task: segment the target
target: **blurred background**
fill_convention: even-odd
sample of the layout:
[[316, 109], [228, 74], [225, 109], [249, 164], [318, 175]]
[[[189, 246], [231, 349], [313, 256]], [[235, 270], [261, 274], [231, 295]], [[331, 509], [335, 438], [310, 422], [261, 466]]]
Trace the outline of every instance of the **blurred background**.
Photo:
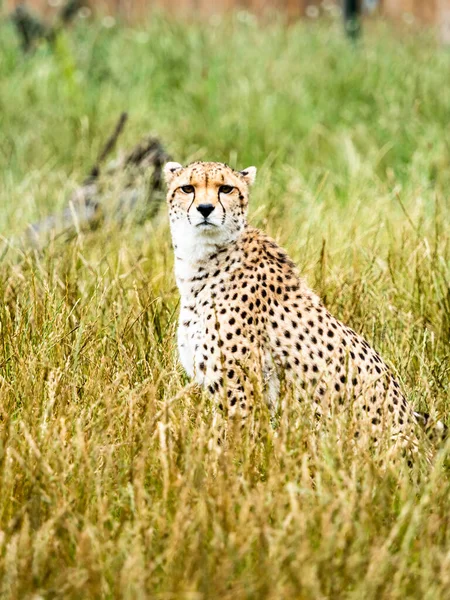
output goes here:
[[[308, 17], [315, 18], [333, 8], [342, 9], [347, 4], [354, 4], [367, 14], [376, 14], [398, 22], [417, 23], [435, 26], [443, 39], [450, 41], [449, 27], [450, 23], [450, 0], [291, 0], [86, 0], [83, 4], [91, 9], [103, 14], [117, 15], [131, 21], [137, 21], [153, 10], [166, 10], [179, 15], [183, 13], [206, 16], [216, 13], [222, 13], [237, 10], [246, 10], [259, 14], [272, 10], [282, 11], [290, 18]], [[6, 7], [11, 10], [19, 4], [25, 4], [42, 13], [48, 15], [57, 7], [63, 4], [63, 0], [5, 0]]]
[[[450, 39], [450, 0], [177, 0], [4, 0], [1, 5], [0, 38], [0, 128], [0, 203], [0, 229], [16, 233], [31, 223], [38, 231], [53, 232], [57, 215], [65, 224], [75, 197], [82, 221], [95, 222], [106, 198], [115, 197], [120, 207], [150, 202], [150, 195], [161, 192], [159, 164], [169, 156], [185, 162], [201, 158], [223, 160], [235, 166], [257, 163], [264, 186], [255, 190], [255, 218], [275, 226], [283, 224], [281, 206], [300, 211], [303, 204], [316, 196], [345, 205], [358, 194], [361, 200], [372, 194], [381, 197], [397, 186], [425, 194], [447, 183], [449, 146], [445, 129], [448, 117], [448, 43]], [[129, 159], [144, 178], [154, 171], [151, 194], [143, 184], [130, 185], [140, 177], [128, 173]], [[116, 160], [120, 163], [113, 177], [99, 178]], [[144, 143], [150, 148], [149, 153], [134, 153]]]
[[[450, 0], [154, 0], [2, 0], [0, 28], [1, 125], [0, 156], [0, 197], [17, 198], [17, 202], [4, 201], [0, 217], [0, 228], [16, 230], [66, 204], [72, 188], [78, 188], [95, 164], [123, 111], [131, 117], [103, 158], [106, 166], [119, 150], [130, 153], [146, 132], [157, 136], [165, 153], [184, 161], [196, 158], [214, 158], [235, 165], [254, 162], [275, 172], [267, 183], [270, 195], [289, 196], [289, 204], [297, 205], [295, 190], [307, 188], [312, 195], [324, 176], [327, 188], [342, 198], [352, 197], [347, 173], [365, 169], [372, 186], [361, 184], [363, 196], [371, 190], [384, 195], [381, 185], [421, 185], [424, 178], [435, 185], [446, 180], [448, 149], [446, 137], [448, 86], [448, 46], [450, 39]], [[287, 185], [291, 168], [299, 185]]]

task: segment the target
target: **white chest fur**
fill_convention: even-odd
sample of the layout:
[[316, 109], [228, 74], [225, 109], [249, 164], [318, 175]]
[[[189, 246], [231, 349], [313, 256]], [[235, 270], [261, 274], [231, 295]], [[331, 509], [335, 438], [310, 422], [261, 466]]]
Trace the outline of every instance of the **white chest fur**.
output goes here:
[[225, 248], [231, 251], [231, 246], [239, 234], [239, 229], [231, 234], [225, 230], [215, 231], [210, 234], [196, 235], [191, 226], [184, 222], [175, 220], [170, 222], [175, 253], [175, 272], [177, 284], [181, 297], [181, 303], [178, 334], [178, 345], [180, 360], [188, 375], [201, 384], [205, 383], [205, 377], [196, 362], [202, 362], [201, 355], [206, 333], [206, 324], [203, 306], [212, 302], [212, 293], [210, 285], [210, 278], [213, 271], [211, 260], [217, 253]]
[[180, 312], [177, 341], [180, 360], [189, 377], [194, 377], [195, 373], [195, 355], [196, 345], [198, 345], [196, 332], [198, 328], [196, 323], [191, 321], [196, 318], [192, 310], [182, 306]]
[[201, 310], [201, 303], [209, 299], [210, 294], [206, 285], [197, 279], [202, 277], [202, 267], [192, 265], [178, 258], [176, 265], [176, 275], [177, 283], [181, 296], [181, 302], [178, 331], [178, 348], [180, 360], [189, 377], [194, 378], [199, 383], [203, 383], [203, 376], [196, 364], [196, 358], [203, 343], [206, 326]]

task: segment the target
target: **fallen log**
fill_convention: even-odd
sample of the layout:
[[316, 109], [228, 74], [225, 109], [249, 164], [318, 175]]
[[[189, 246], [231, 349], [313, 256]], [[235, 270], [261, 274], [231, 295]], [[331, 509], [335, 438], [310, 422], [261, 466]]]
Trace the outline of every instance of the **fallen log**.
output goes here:
[[58, 239], [69, 240], [79, 231], [93, 230], [107, 223], [114, 223], [120, 226], [127, 220], [133, 219], [137, 223], [141, 223], [155, 215], [164, 197], [162, 167], [170, 158], [159, 139], [149, 133], [127, 152], [121, 154], [103, 168], [103, 164], [108, 155], [114, 150], [118, 139], [124, 128], [128, 118], [126, 113], [122, 113], [112, 133], [100, 152], [96, 162], [83, 182], [72, 194], [61, 212], [50, 215], [38, 222], [29, 225], [25, 233], [17, 241], [7, 241], [7, 247], [17, 247], [21, 250], [30, 249], [41, 250], [52, 240]]

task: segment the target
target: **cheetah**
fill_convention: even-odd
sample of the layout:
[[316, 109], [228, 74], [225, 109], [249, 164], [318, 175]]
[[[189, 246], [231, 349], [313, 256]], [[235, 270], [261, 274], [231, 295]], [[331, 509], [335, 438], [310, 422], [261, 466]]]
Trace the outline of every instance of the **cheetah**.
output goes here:
[[366, 340], [330, 314], [318, 297], [307, 285], [285, 251], [272, 239], [247, 223], [249, 189], [255, 180], [256, 168], [252, 166], [239, 172], [222, 163], [195, 162], [185, 167], [170, 161], [163, 169], [168, 189], [167, 198], [172, 239], [175, 257], [175, 276], [181, 299], [178, 333], [178, 347], [180, 360], [187, 374], [217, 397], [220, 406], [230, 418], [245, 422], [260, 391], [272, 412], [277, 410], [281, 379], [296, 390], [300, 400], [307, 399], [313, 403], [316, 414], [347, 408], [350, 401], [357, 419], [366, 422], [372, 441], [388, 426], [391, 438], [418, 445], [418, 425], [428, 417], [413, 411], [388, 366]]

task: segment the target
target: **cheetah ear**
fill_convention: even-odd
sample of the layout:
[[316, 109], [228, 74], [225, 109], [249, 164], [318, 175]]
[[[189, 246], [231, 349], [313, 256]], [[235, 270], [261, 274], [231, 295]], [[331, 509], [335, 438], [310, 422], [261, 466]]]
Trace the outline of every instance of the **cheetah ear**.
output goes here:
[[163, 170], [165, 179], [167, 184], [170, 184], [172, 180], [179, 170], [183, 169], [182, 165], [176, 162], [169, 162], [167, 163], [166, 163]]
[[253, 166], [251, 166], [241, 171], [240, 172], [246, 182], [249, 186], [253, 185], [254, 181], [255, 181], [257, 169]]

